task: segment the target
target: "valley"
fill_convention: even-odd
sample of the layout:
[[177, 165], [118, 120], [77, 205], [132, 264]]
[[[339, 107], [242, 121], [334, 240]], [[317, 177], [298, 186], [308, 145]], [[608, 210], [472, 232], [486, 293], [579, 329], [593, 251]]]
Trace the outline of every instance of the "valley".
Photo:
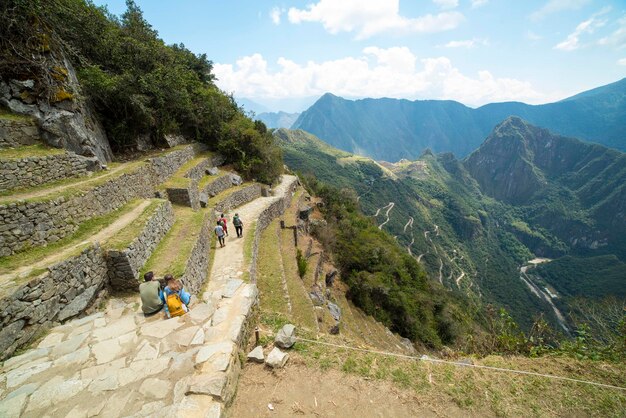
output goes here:
[[[313, 174], [320, 181], [362, 192], [356, 197], [363, 211], [374, 219], [377, 227], [390, 233], [429, 273], [431, 278], [447, 288], [481, 304], [490, 303], [505, 307], [523, 328], [529, 329], [537, 318], [544, 318], [559, 332], [570, 336], [574, 326], [569, 303], [571, 292], [556, 298], [543, 278], [540, 263], [550, 258], [560, 259], [565, 255], [581, 261], [612, 253], [619, 259], [624, 259], [626, 160], [624, 154], [602, 147], [559, 136], [535, 127], [517, 118], [509, 118], [495, 129], [480, 148], [461, 162], [450, 154], [434, 154], [427, 150], [415, 161], [402, 160], [397, 163], [379, 162], [360, 157], [351, 159], [342, 151], [334, 150], [312, 135], [299, 131], [277, 130], [274, 134], [280, 141], [287, 164], [302, 175]], [[625, 285], [626, 271], [615, 263], [609, 289]], [[559, 272], [551, 272], [549, 280], [551, 284], [562, 280]], [[610, 207], [613, 215], [607, 216], [606, 210]], [[575, 297], [588, 297], [579, 291]], [[594, 294], [599, 296], [604, 293], [598, 289]], [[570, 203], [562, 204], [565, 197]]]

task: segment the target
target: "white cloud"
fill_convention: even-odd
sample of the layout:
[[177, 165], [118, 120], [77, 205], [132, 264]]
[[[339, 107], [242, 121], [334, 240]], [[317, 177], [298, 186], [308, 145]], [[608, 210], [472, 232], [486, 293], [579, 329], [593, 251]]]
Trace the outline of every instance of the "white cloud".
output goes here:
[[487, 4], [489, 0], [472, 0], [471, 3], [471, 7], [474, 8], [478, 8], [483, 6]]
[[329, 92], [344, 97], [387, 97], [413, 99], [452, 99], [471, 105], [478, 105], [490, 102], [516, 100], [534, 103], [540, 103], [553, 98], [540, 93], [528, 82], [510, 78], [498, 78], [485, 69], [472, 76], [464, 74], [446, 57], [420, 59], [406, 47], [380, 48], [372, 46], [363, 49], [363, 56], [343, 58], [329, 61], [298, 63], [282, 57], [277, 60], [276, 70], [270, 70], [267, 62], [260, 53], [242, 58], [234, 64], [215, 64], [215, 72], [220, 88], [239, 97], [245, 97], [253, 99], [309, 97]]
[[458, 0], [433, 0], [433, 1], [436, 5], [442, 9], [453, 9], [457, 7], [458, 7]]
[[481, 45], [485, 46], [489, 44], [488, 39], [483, 39], [473, 38], [475, 39], [467, 40], [451, 41], [444, 45], [443, 46], [447, 48], [462, 48], [471, 49], [477, 46]]
[[308, 5], [306, 9], [289, 8], [288, 13], [289, 22], [296, 24], [304, 22], [320, 22], [329, 33], [334, 34], [341, 32], [356, 32], [356, 39], [365, 39], [377, 34], [385, 32], [408, 33], [427, 33], [444, 31], [454, 29], [465, 19], [461, 12], [453, 11], [442, 12], [435, 15], [429, 14], [413, 18], [404, 17], [399, 14], [399, 0], [320, 0], [316, 3]]
[[540, 20], [551, 14], [556, 13], [563, 11], [574, 10], [578, 10], [591, 1], [592, 0], [549, 0], [546, 4], [538, 10], [534, 12], [530, 16], [532, 20]]
[[555, 45], [554, 49], [566, 51], [572, 51], [581, 48], [580, 37], [584, 34], [592, 34], [597, 29], [605, 25], [607, 21], [604, 19], [599, 19], [598, 17], [607, 13], [611, 9], [607, 8], [604, 8], [593, 15], [588, 19], [582, 22], [576, 27], [575, 31], [568, 35], [565, 40]]
[[282, 10], [280, 8], [276, 7], [274, 7], [270, 12], [270, 17], [272, 21], [275, 25], [279, 25], [281, 21]]
[[626, 47], [626, 15], [617, 21], [619, 28], [606, 37], [601, 38], [598, 42], [599, 45], [616, 47], [617, 49], [621, 49]]
[[617, 64], [622, 66], [626, 66], [626, 58], [622, 58], [617, 61]]

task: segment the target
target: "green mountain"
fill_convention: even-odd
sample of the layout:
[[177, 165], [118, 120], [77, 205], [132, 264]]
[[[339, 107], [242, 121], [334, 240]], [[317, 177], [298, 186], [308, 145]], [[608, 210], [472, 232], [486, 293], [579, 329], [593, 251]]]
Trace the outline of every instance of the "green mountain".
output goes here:
[[[363, 212], [373, 217], [380, 228], [387, 231], [420, 262], [432, 278], [454, 292], [463, 294], [481, 305], [491, 303], [505, 307], [522, 327], [528, 329], [540, 314], [560, 330], [571, 330], [569, 297], [587, 296], [595, 298], [619, 294], [614, 288], [626, 285], [624, 218], [624, 196], [626, 161], [623, 154], [600, 146], [554, 135], [513, 117], [498, 126], [481, 147], [464, 161], [459, 161], [450, 153], [436, 155], [428, 150], [415, 161], [404, 160], [394, 163], [379, 162], [335, 149], [314, 136], [300, 130], [279, 129], [273, 133], [279, 140], [286, 164], [293, 170], [314, 176], [320, 181], [356, 191]], [[566, 265], [597, 265], [610, 259], [612, 264], [605, 269], [606, 277], [595, 279], [593, 269], [579, 269], [581, 286], [570, 286]], [[558, 260], [534, 268], [526, 263], [537, 256], [548, 256]]]
[[414, 101], [391, 99], [367, 99], [351, 101], [329, 94], [324, 95], [298, 118], [292, 127], [312, 133], [335, 147], [351, 152], [381, 160], [394, 161], [404, 158], [415, 159], [427, 148], [437, 152], [451, 152], [457, 156], [463, 157], [476, 149], [495, 126], [510, 116], [518, 116], [535, 125], [543, 127], [560, 134], [580, 138], [626, 152], [626, 78], [617, 82], [585, 92], [555, 103], [540, 105], [529, 105], [517, 102], [495, 103], [472, 109], [457, 102], [436, 100]]

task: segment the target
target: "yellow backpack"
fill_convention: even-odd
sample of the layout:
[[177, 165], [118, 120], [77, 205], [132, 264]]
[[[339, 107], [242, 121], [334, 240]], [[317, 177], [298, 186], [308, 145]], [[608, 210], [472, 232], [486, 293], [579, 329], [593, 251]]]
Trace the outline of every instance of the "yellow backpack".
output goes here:
[[183, 303], [178, 294], [174, 293], [168, 295], [166, 301], [169, 312], [171, 317], [183, 316], [186, 312], [183, 306]]

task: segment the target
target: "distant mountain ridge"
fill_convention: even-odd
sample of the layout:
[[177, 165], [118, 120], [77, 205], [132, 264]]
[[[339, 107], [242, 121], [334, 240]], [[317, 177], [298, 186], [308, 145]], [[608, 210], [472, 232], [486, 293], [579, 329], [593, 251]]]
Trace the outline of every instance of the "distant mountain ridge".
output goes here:
[[256, 119], [261, 121], [269, 128], [290, 128], [297, 119], [301, 113], [289, 113], [280, 111], [278, 112], [264, 112], [256, 115]]
[[[291, 169], [339, 187], [355, 189], [362, 209], [422, 263], [432, 277], [454, 291], [480, 296], [485, 302], [495, 302], [506, 307], [521, 325], [529, 327], [534, 317], [541, 312], [556, 326], [558, 322], [548, 301], [541, 294], [547, 285], [560, 294], [553, 301], [565, 315], [569, 311], [575, 298], [623, 297], [626, 280], [626, 154], [601, 146], [554, 134], [512, 116], [498, 125], [480, 147], [464, 160], [458, 160], [450, 153], [437, 154], [425, 151], [416, 161], [402, 160], [396, 163], [379, 162], [336, 149], [310, 134], [300, 130], [277, 130], [274, 134], [283, 150], [285, 162]], [[558, 259], [535, 273], [520, 268], [537, 256]], [[525, 280], [533, 280], [537, 287], [533, 291]], [[572, 283], [572, 272], [577, 272], [576, 281]]]
[[451, 152], [458, 157], [467, 156], [478, 147], [495, 126], [510, 116], [518, 116], [534, 125], [549, 129], [556, 133], [598, 143], [626, 152], [626, 78], [614, 83], [581, 93], [558, 102], [541, 105], [530, 105], [518, 102], [493, 103], [474, 109], [454, 101], [432, 100], [413, 101], [387, 98], [377, 99], [347, 100], [328, 93], [323, 96], [312, 106], [301, 114], [291, 129], [301, 129], [311, 133], [339, 149], [371, 157], [378, 160], [397, 161], [403, 158], [415, 159], [427, 148], [437, 152]]

